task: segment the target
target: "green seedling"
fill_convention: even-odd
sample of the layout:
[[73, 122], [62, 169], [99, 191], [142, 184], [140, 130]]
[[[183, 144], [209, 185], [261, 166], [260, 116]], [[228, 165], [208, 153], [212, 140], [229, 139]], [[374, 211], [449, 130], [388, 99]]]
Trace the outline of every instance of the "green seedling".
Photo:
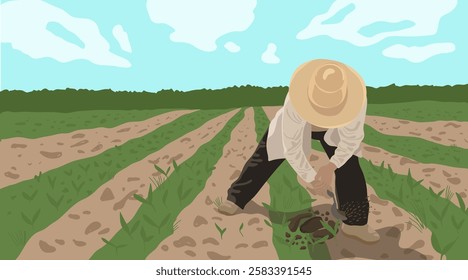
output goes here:
[[15, 245], [16, 246], [22, 248], [26, 243], [28, 239], [27, 237], [27, 233], [24, 231], [20, 231], [15, 233], [10, 233], [10, 238]]
[[456, 194], [458, 201], [460, 209], [464, 212], [468, 214], [468, 208], [465, 208], [465, 204], [463, 199], [459, 193], [456, 193]]
[[273, 228], [273, 227], [270, 221], [266, 219], [264, 219], [265, 224], [270, 227]]
[[242, 222], [239, 228], [239, 232], [242, 236], [243, 238], [244, 236], [242, 232], [244, 226], [244, 222], [243, 224]]
[[156, 211], [152, 202], [153, 202], [153, 191], [152, 186], [153, 185], [149, 184], [149, 188], [148, 192], [147, 197], [146, 199], [141, 196], [137, 194], [135, 194], [133, 195], [135, 199], [139, 201], [143, 204], [148, 205], [155, 211]]
[[84, 164], [86, 165], [79, 164], [79, 168], [87, 173], [90, 167], [90, 164]]
[[47, 176], [48, 181], [51, 188], [54, 189], [56, 184], [57, 177], [55, 177]]
[[22, 196], [29, 202], [31, 202], [36, 196], [38, 192], [36, 189], [31, 195], [29, 195], [25, 192], [22, 192]]
[[328, 223], [322, 220], [320, 220], [321, 225], [322, 223], [323, 228], [327, 230], [333, 237], [335, 237], [337, 233], [337, 229], [335, 224], [335, 227], [331, 227]]
[[214, 201], [215, 206], [218, 208], [219, 208], [223, 201], [221, 197], [216, 197]]
[[117, 255], [118, 255], [118, 249], [126, 247], [128, 245], [122, 244], [118, 245], [104, 238], [101, 238], [102, 241], [108, 245], [114, 248]]
[[25, 212], [21, 212], [21, 215], [24, 222], [29, 225], [32, 226], [35, 224], [40, 214], [41, 209], [38, 209], [31, 218], [30, 218], [23, 213]]
[[47, 198], [50, 204], [55, 207], [57, 211], [58, 210], [64, 198], [64, 195], [63, 195], [58, 199], [53, 198], [50, 194], [47, 194]]
[[40, 181], [42, 175], [42, 171], [40, 171], [39, 174], [34, 176], [34, 178], [37, 182], [41, 182]]
[[173, 229], [172, 229], [174, 233], [179, 227], [179, 224], [181, 220], [176, 221], [173, 225]]
[[226, 232], [227, 228], [221, 229], [221, 228], [216, 222], [215, 224], [216, 228], [218, 231], [220, 235], [221, 240], [222, 239], [225, 232]]
[[123, 230], [130, 236], [131, 236], [130, 228], [129, 227], [122, 214], [121, 212], [120, 215], [120, 223]]
[[81, 182], [80, 185], [77, 185], [75, 181], [72, 181], [71, 183], [73, 188], [77, 194], [79, 194], [84, 185], [85, 182]]
[[167, 179], [170, 170], [171, 168], [171, 166], [169, 166], [166, 170], [165, 172], [162, 168], [161, 169], [158, 165], [154, 164], [154, 168], [160, 173], [163, 174]]

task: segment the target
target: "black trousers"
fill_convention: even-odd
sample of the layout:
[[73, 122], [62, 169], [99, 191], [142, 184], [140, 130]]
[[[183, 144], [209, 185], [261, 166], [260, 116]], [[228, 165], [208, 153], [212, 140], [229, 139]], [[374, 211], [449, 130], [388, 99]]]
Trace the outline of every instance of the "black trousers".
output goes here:
[[[367, 224], [369, 211], [369, 204], [367, 196], [367, 189], [365, 179], [357, 157], [353, 155], [346, 163], [339, 168], [335, 170], [335, 192], [337, 199], [338, 209], [344, 211], [348, 220], [343, 222], [350, 225], [363, 225]], [[266, 146], [267, 140], [268, 130], [267, 130], [250, 159], [246, 162], [240, 175], [233, 183], [229, 189], [227, 199], [231, 201], [243, 209], [248, 202], [256, 195], [268, 179], [279, 166], [283, 163], [284, 159], [268, 161]], [[311, 136], [314, 139], [319, 140], [328, 157], [331, 158], [334, 154], [336, 147], [330, 146], [324, 141], [325, 132], [313, 132]]]

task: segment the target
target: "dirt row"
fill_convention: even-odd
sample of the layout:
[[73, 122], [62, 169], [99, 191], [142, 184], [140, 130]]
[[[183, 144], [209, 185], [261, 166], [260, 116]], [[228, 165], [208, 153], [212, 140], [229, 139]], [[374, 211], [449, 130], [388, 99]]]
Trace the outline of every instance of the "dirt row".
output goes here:
[[366, 123], [381, 133], [389, 135], [417, 137], [423, 139], [443, 145], [459, 147], [467, 149], [468, 147], [468, 122], [450, 121], [417, 122], [378, 116], [366, 116]]
[[17, 259], [88, 259], [100, 248], [104, 245], [102, 238], [110, 239], [120, 230], [119, 213], [128, 221], [134, 216], [141, 203], [133, 198], [134, 193], [146, 198], [150, 177], [161, 175], [154, 168], [154, 163], [164, 169], [171, 165], [174, 159], [180, 164], [192, 156], [200, 146], [210, 141], [239, 110], [234, 110], [210, 120], [199, 128], [190, 132], [167, 145], [160, 150], [133, 164], [122, 170], [111, 180], [102, 185], [90, 196], [80, 201], [67, 211], [63, 216], [43, 230], [33, 235]]
[[[253, 200], [247, 205], [242, 214], [231, 216], [226, 216], [217, 212], [215, 202], [219, 199], [225, 200], [229, 186], [239, 175], [246, 161], [253, 153], [257, 145], [253, 109], [249, 108], [245, 113], [245, 117], [232, 132], [231, 139], [223, 149], [223, 155], [218, 162], [203, 191], [196, 197], [194, 201], [181, 212], [176, 220], [179, 220], [178, 227], [174, 234], [165, 239], [147, 258], [164, 260], [171, 259], [212, 259], [216, 260], [239, 259], [277, 259], [278, 257], [272, 242], [272, 230], [264, 223], [264, 219], [269, 219], [267, 211], [261, 206], [263, 202], [269, 203], [269, 186], [265, 185]], [[216, 224], [222, 229], [227, 229], [222, 237], [216, 228]], [[239, 230], [242, 223], [244, 228]]]
[[141, 137], [172, 121], [186, 114], [193, 112], [193, 110], [179, 110], [165, 113], [142, 121], [134, 122], [128, 122], [112, 128], [98, 128], [79, 130], [73, 132], [53, 135], [35, 139], [31, 139], [19, 137], [5, 139], [0, 142], [0, 154], [3, 158], [0, 162], [0, 188], [5, 187], [26, 180], [34, 178], [34, 176], [62, 166], [74, 161], [95, 156], [100, 154], [117, 145], [122, 145], [132, 139]]

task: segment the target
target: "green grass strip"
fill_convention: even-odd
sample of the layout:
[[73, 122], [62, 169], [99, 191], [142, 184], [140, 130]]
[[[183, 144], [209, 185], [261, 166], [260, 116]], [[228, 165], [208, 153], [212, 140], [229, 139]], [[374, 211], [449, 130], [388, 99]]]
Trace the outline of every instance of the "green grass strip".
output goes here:
[[[449, 102], [427, 101], [414, 101], [414, 102], [379, 104], [369, 104], [367, 110], [367, 114], [370, 115], [382, 116], [409, 120], [422, 122], [435, 121], [439, 121], [443, 120], [448, 121], [468, 121], [468, 116], [467, 103], [461, 102]], [[466, 96], [466, 100], [468, 100]]]
[[254, 109], [255, 128], [257, 136], [257, 143], [261, 140], [269, 126], [270, 122], [264, 111], [262, 107], [254, 107]]
[[[216, 162], [221, 158], [224, 146], [228, 143], [231, 137], [231, 132], [242, 119], [244, 110], [240, 110], [211, 141], [201, 146], [193, 156], [178, 167], [170, 177], [154, 190], [150, 184], [147, 199], [141, 198], [142, 204], [133, 218], [129, 222], [121, 216], [122, 229], [110, 240], [103, 240], [103, 247], [94, 253], [91, 259], [145, 259], [162, 241], [173, 233], [175, 229], [175, 220], [181, 211], [192, 202], [199, 193], [203, 190], [208, 179], [211, 175]], [[215, 223], [210, 226], [215, 227]]]
[[414, 137], [384, 135], [367, 125], [366, 124], [364, 142], [370, 145], [382, 148], [392, 153], [404, 156], [423, 163], [434, 163], [456, 167], [466, 168], [468, 165], [468, 149], [464, 149], [459, 147], [441, 145], [430, 141]]
[[392, 201], [393, 203], [411, 213], [416, 217], [413, 221], [421, 226], [426, 227], [432, 232], [432, 245], [435, 250], [441, 254], [441, 258], [445, 255], [447, 259], [457, 259], [468, 260], [468, 211], [460, 195], [456, 194], [459, 202], [459, 206], [454, 204], [443, 190], [436, 194], [431, 188], [427, 189], [421, 185], [421, 181], [417, 181], [412, 178], [410, 172], [406, 176], [397, 174], [392, 171], [391, 166], [385, 168], [383, 163], [381, 166], [376, 166], [364, 159], [360, 159], [360, 164], [365, 174], [366, 180], [374, 189], [379, 197]]
[[0, 139], [4, 139], [14, 137], [37, 138], [62, 133], [66, 133], [81, 129], [88, 129], [100, 127], [111, 128], [127, 122], [136, 121], [141, 121], [166, 112], [170, 111], [170, 109], [161, 109], [157, 110], [129, 110], [125, 111], [121, 110], [105, 110], [83, 111], [68, 113], [39, 112], [4, 112], [0, 113]]
[[33, 234], [43, 229], [59, 218], [73, 205], [91, 194], [121, 170], [132, 164], [141, 160], [149, 154], [159, 150], [167, 144], [193, 130], [209, 120], [228, 111], [226, 110], [209, 110], [205, 111], [198, 111], [181, 117], [140, 138], [133, 139], [123, 145], [110, 149], [95, 157], [79, 160], [37, 176], [33, 179], [25, 181], [0, 189], [0, 219], [2, 223], [2, 229], [0, 233], [0, 259], [13, 259], [17, 257], [26, 243]]
[[[296, 173], [285, 160], [278, 169], [273, 174], [268, 181], [270, 188], [270, 205], [263, 204], [269, 211], [270, 221], [266, 220], [264, 221], [268, 226], [272, 227], [273, 233], [273, 243], [277, 252], [279, 259], [299, 259], [303, 260], [314, 259], [331, 259], [326, 244], [321, 242], [314, 244], [316, 240], [312, 240], [309, 234], [305, 234], [299, 231], [291, 232], [288, 227], [288, 220], [295, 215], [309, 211], [311, 211], [311, 204], [314, 200], [311, 197], [308, 191], [303, 188], [297, 181]], [[269, 122], [263, 110], [255, 110], [255, 117], [257, 136], [260, 131], [262, 137], [268, 126]], [[292, 236], [301, 235], [305, 244], [292, 245], [286, 241], [286, 232]], [[299, 250], [303, 246], [307, 246], [305, 250]], [[311, 246], [306, 242], [311, 241]]]

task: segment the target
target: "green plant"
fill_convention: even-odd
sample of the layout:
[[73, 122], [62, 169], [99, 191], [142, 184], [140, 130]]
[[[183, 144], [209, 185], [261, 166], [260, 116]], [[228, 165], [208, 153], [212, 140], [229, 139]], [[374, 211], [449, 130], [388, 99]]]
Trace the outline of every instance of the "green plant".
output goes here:
[[223, 201], [222, 197], [216, 197], [214, 201], [215, 206], [218, 208], [219, 208]]
[[451, 189], [448, 185], [445, 190], [445, 198], [449, 200], [451, 200], [452, 199], [454, 195], [453, 191], [451, 191]]
[[242, 222], [239, 228], [239, 233], [243, 236], [244, 236], [242, 232], [244, 226], [244, 222], [243, 224]]
[[226, 232], [227, 228], [222, 229], [216, 222], [215, 225], [215, 226], [220, 235], [221, 240], [222, 239], [225, 232]]
[[153, 165], [156, 170], [160, 173], [162, 174], [167, 178], [169, 174], [169, 172], [171, 168], [171, 166], [169, 166], [166, 170], [165, 172], [162, 168], [161, 168], [155, 164]]

